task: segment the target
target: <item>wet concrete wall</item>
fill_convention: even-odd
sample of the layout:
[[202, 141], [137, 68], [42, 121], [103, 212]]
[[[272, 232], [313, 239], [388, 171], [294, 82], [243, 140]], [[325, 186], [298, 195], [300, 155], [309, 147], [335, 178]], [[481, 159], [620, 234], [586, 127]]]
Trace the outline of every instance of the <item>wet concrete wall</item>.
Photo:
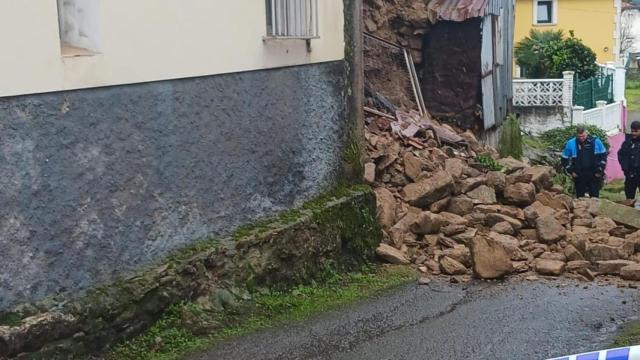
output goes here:
[[340, 175], [343, 146], [346, 136], [344, 88], [345, 66], [343, 61], [282, 69], [0, 99], [0, 255], [0, 310], [24, 301], [33, 301], [59, 293], [73, 292], [132, 273], [161, 258], [172, 250], [201, 238], [227, 234], [239, 225], [293, 206], [319, 193], [335, 182]]
[[569, 126], [572, 120], [565, 118], [563, 106], [547, 106], [545, 107], [515, 107], [514, 112], [518, 114], [521, 125], [523, 130], [533, 135], [538, 135], [548, 130], [560, 127]]

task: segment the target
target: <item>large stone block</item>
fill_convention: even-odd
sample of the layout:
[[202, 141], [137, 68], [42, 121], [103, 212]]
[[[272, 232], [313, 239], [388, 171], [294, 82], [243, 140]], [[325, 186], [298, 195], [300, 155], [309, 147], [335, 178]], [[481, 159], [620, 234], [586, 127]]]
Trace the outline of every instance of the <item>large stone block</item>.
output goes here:
[[608, 200], [600, 199], [599, 206], [597, 211], [598, 215], [601, 215], [610, 218], [616, 222], [638, 229], [640, 229], [640, 210], [627, 206], [615, 203]]
[[437, 201], [444, 198], [452, 193], [454, 185], [454, 181], [450, 174], [445, 171], [439, 171], [428, 178], [422, 179], [416, 183], [412, 183], [404, 187], [403, 192], [405, 200], [411, 205], [424, 208]]

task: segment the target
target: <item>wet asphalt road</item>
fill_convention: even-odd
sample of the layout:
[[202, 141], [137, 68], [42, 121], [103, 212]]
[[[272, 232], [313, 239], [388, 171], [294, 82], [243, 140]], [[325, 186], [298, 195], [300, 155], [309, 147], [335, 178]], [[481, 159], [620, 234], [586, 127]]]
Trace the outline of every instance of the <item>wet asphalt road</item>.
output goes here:
[[411, 285], [340, 310], [324, 314], [310, 320], [264, 331], [222, 343], [202, 355], [192, 357], [191, 360], [251, 359], [334, 359], [347, 360], [370, 359], [490, 359], [495, 360], [540, 359], [606, 348], [611, 342], [616, 332], [626, 321], [639, 319], [640, 313], [640, 290], [565, 281], [551, 281], [541, 280], [537, 282], [477, 283], [466, 287], [435, 282], [427, 286]]

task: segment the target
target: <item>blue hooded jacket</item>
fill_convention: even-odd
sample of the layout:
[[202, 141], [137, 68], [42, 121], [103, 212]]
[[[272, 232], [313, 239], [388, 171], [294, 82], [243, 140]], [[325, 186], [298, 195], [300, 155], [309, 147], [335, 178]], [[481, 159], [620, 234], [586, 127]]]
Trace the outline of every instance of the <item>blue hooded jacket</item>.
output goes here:
[[[594, 156], [589, 158], [593, 160], [589, 167], [598, 172], [603, 172], [606, 167], [607, 157], [607, 151], [604, 145], [600, 139], [589, 135], [585, 142], [591, 142], [593, 145]], [[574, 137], [568, 140], [562, 153], [562, 164], [566, 171], [570, 173], [575, 172], [579, 166], [577, 163], [578, 153], [578, 140]]]

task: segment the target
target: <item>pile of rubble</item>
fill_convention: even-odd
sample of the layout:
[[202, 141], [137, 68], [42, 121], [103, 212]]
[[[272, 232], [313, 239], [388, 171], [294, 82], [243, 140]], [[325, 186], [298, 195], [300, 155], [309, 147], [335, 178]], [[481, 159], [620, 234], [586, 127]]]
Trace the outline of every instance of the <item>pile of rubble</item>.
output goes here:
[[625, 226], [602, 214], [601, 203], [596, 199], [573, 199], [552, 183], [554, 169], [546, 166], [530, 166], [511, 158], [495, 160], [504, 168], [500, 171], [490, 171], [474, 160], [476, 155], [487, 154], [497, 158], [495, 150], [481, 145], [471, 132], [462, 132], [413, 113], [398, 113], [397, 118], [379, 117], [369, 118], [366, 135], [370, 160], [365, 167], [365, 180], [374, 186], [378, 202], [378, 217], [385, 233], [385, 240], [377, 250], [378, 256], [392, 263], [413, 264], [425, 274], [450, 276], [452, 281], [469, 281], [472, 276], [485, 279], [501, 278], [510, 274], [535, 272], [547, 276], [568, 276], [590, 281], [601, 275], [615, 275], [627, 280], [640, 281], [640, 231], [630, 226]]

